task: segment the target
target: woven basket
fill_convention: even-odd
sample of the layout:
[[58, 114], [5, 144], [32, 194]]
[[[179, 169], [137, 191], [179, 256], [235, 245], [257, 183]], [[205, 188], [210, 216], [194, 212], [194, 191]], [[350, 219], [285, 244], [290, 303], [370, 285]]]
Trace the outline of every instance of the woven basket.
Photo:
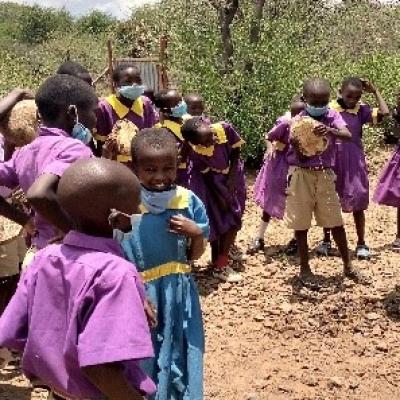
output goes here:
[[117, 140], [118, 146], [118, 154], [125, 156], [131, 156], [131, 146], [132, 140], [135, 136], [137, 134], [138, 130], [137, 126], [129, 120], [124, 119], [122, 120], [118, 120], [114, 126], [111, 134], [115, 136]]
[[20, 225], [2, 216], [0, 216], [0, 244], [3, 244], [12, 240], [18, 237], [21, 233], [23, 229], [24, 228]]

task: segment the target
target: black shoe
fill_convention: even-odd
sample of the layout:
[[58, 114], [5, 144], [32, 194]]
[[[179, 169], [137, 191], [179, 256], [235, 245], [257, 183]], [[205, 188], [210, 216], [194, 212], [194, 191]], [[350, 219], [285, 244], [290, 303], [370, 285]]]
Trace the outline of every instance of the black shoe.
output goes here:
[[258, 238], [256, 239], [255, 239], [249, 247], [247, 251], [248, 254], [252, 255], [260, 251], [264, 251], [265, 247], [265, 244], [264, 239]]
[[289, 256], [292, 256], [297, 254], [298, 249], [297, 242], [295, 238], [291, 239], [284, 250], [284, 253]]

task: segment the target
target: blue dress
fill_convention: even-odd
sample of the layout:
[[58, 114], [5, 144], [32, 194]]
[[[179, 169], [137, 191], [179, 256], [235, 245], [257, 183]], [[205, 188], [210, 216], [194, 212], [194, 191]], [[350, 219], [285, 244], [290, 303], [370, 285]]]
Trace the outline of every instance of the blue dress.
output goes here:
[[203, 400], [203, 373], [204, 331], [199, 296], [196, 285], [190, 273], [190, 266], [187, 259], [188, 238], [169, 232], [169, 221], [172, 216], [180, 214], [195, 221], [201, 228], [206, 239], [209, 233], [209, 226], [205, 207], [199, 198], [190, 191], [178, 186], [176, 196], [170, 201], [168, 209], [159, 215], [151, 214], [141, 205], [142, 217], [129, 236], [122, 244], [126, 257], [136, 265], [142, 276], [145, 283], [147, 295], [157, 309], [158, 325], [152, 332], [155, 358], [144, 362], [143, 367], [156, 383], [158, 390], [153, 399], [158, 400]]

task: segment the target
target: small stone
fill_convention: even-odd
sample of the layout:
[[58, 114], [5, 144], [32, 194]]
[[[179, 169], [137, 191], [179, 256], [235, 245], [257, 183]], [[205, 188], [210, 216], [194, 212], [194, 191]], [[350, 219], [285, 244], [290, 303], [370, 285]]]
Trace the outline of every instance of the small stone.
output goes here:
[[291, 304], [287, 303], [282, 303], [284, 304], [281, 304], [280, 308], [284, 313], [288, 313], [292, 311], [292, 307]]
[[254, 320], [258, 322], [260, 322], [264, 321], [265, 317], [263, 315], [259, 314], [258, 314], [254, 316]]
[[377, 320], [381, 318], [381, 316], [377, 313], [375, 313], [371, 312], [373, 313], [368, 313], [366, 316], [367, 319], [371, 321]]
[[350, 382], [349, 387], [352, 390], [356, 390], [360, 385], [360, 383], [356, 381], [352, 381], [354, 382]]
[[383, 352], [388, 353], [389, 349], [387, 344], [385, 343], [379, 343], [376, 347], [377, 350]]
[[259, 398], [257, 394], [255, 393], [251, 393], [247, 395], [246, 400], [259, 400]]
[[344, 382], [342, 378], [338, 377], [333, 377], [329, 379], [328, 386], [331, 388], [342, 388], [344, 386]]

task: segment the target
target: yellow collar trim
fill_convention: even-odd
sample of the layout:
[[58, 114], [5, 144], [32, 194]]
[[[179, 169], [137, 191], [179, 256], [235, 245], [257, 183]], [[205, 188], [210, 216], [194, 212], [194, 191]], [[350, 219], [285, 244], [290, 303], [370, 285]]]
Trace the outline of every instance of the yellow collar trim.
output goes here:
[[[180, 210], [185, 209], [189, 207], [190, 193], [188, 190], [180, 186], [177, 186], [176, 193], [175, 197], [171, 199], [167, 208], [167, 209], [172, 210]], [[140, 204], [139, 209], [142, 214], [146, 214], [149, 213], [145, 206], [142, 204]]]
[[144, 114], [144, 103], [142, 97], [140, 97], [133, 102], [131, 109], [130, 109], [123, 104], [121, 102], [117, 97], [116, 95], [110, 95], [110, 96], [106, 98], [106, 100], [111, 106], [116, 113], [119, 119], [121, 119], [125, 117], [130, 111], [132, 111], [137, 115], [142, 118]]
[[[211, 126], [216, 136], [216, 144], [222, 144], [227, 143], [227, 139], [225, 130], [222, 124], [220, 123], [215, 123], [217, 124], [212, 124]], [[201, 145], [193, 145], [191, 144], [192, 149], [198, 154], [209, 157], [213, 156], [215, 148], [215, 146], [214, 145], [206, 147]]]
[[179, 140], [183, 142], [185, 140], [184, 139], [181, 132], [181, 124], [171, 120], [164, 120], [160, 125], [159, 127], [163, 127], [169, 129]]
[[342, 112], [346, 112], [352, 114], [357, 115], [360, 110], [361, 103], [359, 103], [352, 109], [345, 109], [339, 104], [337, 100], [333, 100], [329, 105], [330, 108], [340, 113]]

